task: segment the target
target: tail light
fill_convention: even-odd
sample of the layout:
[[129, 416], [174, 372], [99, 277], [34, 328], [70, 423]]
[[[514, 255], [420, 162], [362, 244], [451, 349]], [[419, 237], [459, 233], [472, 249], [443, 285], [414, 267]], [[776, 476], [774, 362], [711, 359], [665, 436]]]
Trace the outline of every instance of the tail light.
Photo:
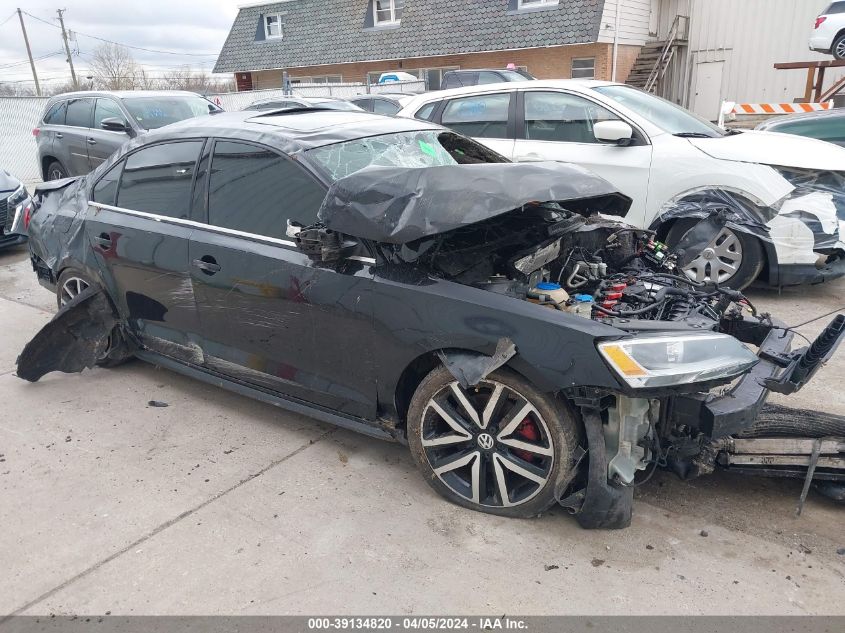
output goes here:
[[827, 20], [827, 16], [817, 17], [814, 28], [817, 29]]
[[33, 136], [38, 137], [38, 136], [40, 133], [40, 129], [38, 128], [34, 128], [32, 131]]
[[24, 216], [23, 220], [25, 229], [28, 229], [31, 219], [33, 207], [33, 203], [29, 203], [24, 210]]

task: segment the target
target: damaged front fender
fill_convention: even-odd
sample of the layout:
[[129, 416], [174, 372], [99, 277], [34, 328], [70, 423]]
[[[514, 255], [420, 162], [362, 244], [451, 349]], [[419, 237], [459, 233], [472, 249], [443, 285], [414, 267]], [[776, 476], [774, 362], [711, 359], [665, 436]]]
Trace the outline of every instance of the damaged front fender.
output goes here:
[[105, 293], [100, 289], [92, 286], [83, 291], [61, 309], [48, 324], [44, 326], [24, 348], [17, 360], [17, 376], [34, 383], [47, 373], [57, 371], [68, 373], [77, 373], [94, 366], [99, 362], [108, 357], [113, 333], [118, 322], [115, 310]]

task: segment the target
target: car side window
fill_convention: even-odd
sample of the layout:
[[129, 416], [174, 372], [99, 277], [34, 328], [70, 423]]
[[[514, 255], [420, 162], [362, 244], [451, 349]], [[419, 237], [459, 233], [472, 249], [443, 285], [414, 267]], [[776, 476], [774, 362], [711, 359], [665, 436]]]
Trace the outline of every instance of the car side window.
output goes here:
[[94, 113], [94, 122], [93, 127], [96, 129], [101, 129], [103, 119], [110, 118], [117, 118], [125, 122], [126, 118], [117, 103], [111, 99], [97, 98]]
[[44, 118], [44, 124], [53, 125], [65, 125], [65, 121], [67, 106], [67, 101], [60, 101], [52, 106]]
[[92, 123], [93, 109], [93, 99], [87, 98], [82, 99], [73, 99], [68, 102], [66, 117], [66, 125], [71, 126], [90, 128]]
[[594, 124], [601, 121], [621, 120], [618, 116], [605, 108], [591, 101], [575, 95], [559, 92], [527, 91], [524, 96], [525, 126], [525, 137], [530, 140], [582, 143], [601, 143], [596, 139], [593, 129]]
[[202, 141], [162, 143], [144, 148], [132, 154], [127, 158], [118, 190], [117, 206], [127, 209], [171, 217], [185, 219], [189, 217], [192, 184], [198, 158], [203, 145]]
[[372, 102], [372, 111], [377, 114], [390, 115], [394, 115], [401, 109], [398, 105], [390, 101], [382, 99], [374, 99]]
[[488, 71], [483, 71], [478, 73], [478, 77], [477, 84], [485, 84], [500, 83], [504, 81], [504, 80], [499, 74]]
[[451, 100], [447, 105], [442, 116], [442, 124], [468, 136], [484, 138], [507, 138], [507, 126], [511, 93], [498, 94], [480, 95]]
[[374, 100], [369, 98], [364, 98], [352, 101], [353, 104], [367, 111], [373, 112], [373, 106]]
[[94, 186], [92, 194], [92, 200], [97, 203], [109, 205], [115, 205], [115, 200], [119, 181], [124, 163], [124, 161], [120, 161], [107, 171]]
[[267, 148], [251, 144], [231, 141], [216, 141], [213, 155], [209, 185], [208, 218], [211, 225], [279, 239], [288, 239], [288, 226], [303, 227], [314, 224], [326, 191], [313, 177], [292, 161]]
[[433, 102], [425, 105], [416, 112], [414, 116], [417, 119], [423, 120], [430, 121], [433, 113], [435, 109], [439, 102]]

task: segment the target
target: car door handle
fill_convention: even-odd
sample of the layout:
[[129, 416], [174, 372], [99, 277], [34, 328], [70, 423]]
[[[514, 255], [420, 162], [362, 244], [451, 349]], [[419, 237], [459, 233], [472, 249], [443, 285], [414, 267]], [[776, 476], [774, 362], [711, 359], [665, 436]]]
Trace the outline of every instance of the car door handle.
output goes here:
[[92, 138], [88, 138], [86, 142], [90, 145], [95, 145], [98, 143]]
[[58, 139], [62, 139], [63, 138], [63, 134], [59, 132], [56, 132], [54, 136]]
[[101, 247], [105, 249], [110, 249], [112, 245], [112, 241], [109, 235], [105, 233], [101, 233], [100, 235], [94, 238], [94, 241]]
[[221, 267], [212, 256], [203, 256], [203, 258], [193, 260], [192, 264], [204, 273], [208, 275], [213, 275], [220, 271]]

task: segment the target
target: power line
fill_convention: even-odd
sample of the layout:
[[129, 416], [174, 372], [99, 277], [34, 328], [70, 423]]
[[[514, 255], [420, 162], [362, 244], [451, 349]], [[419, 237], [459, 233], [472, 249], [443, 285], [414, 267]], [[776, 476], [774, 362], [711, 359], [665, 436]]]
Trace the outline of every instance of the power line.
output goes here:
[[16, 11], [13, 11], [6, 19], [1, 22], [0, 23], [0, 27], [4, 26], [7, 22], [8, 22], [16, 15]]
[[[166, 54], [182, 56], [205, 57], [216, 56], [216, 53], [189, 53], [152, 49], [130, 45], [88, 34], [75, 30], [73, 31], [78, 37], [79, 35], [100, 41], [117, 45], [132, 49], [161, 54]], [[48, 21], [33, 15], [25, 11], [22, 11], [27, 15], [54, 28], [60, 29], [60, 27]]]
[[[0, 70], [4, 70], [10, 68], [21, 65], [28, 64], [29, 60], [27, 59], [7, 64], [0, 66]], [[38, 61], [52, 57], [62, 54], [63, 51], [58, 51], [51, 53], [47, 54], [34, 58], [33, 61]]]

